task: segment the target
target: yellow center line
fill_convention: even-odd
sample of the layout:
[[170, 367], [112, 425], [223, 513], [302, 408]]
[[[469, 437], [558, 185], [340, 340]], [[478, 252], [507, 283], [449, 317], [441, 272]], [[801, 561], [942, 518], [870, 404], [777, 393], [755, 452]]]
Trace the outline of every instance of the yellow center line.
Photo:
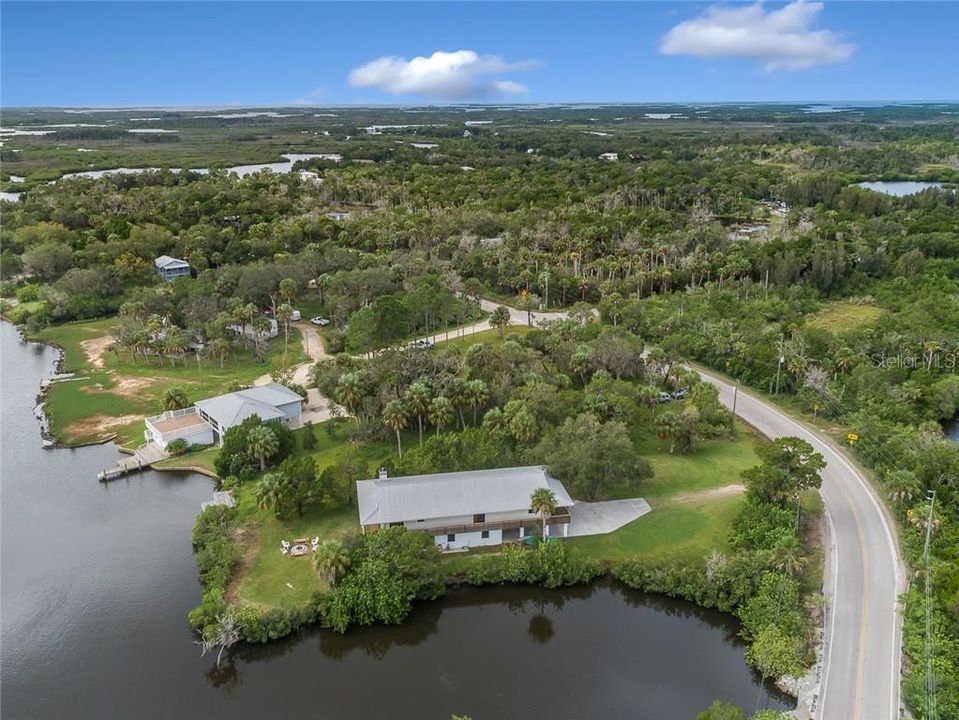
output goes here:
[[869, 566], [865, 538], [863, 532], [861, 519], [855, 503], [841, 482], [837, 483], [841, 493], [848, 502], [855, 520], [861, 551], [862, 582], [858, 657], [857, 655], [856, 685], [853, 720], [858, 720], [861, 716], [862, 692], [865, 661], [865, 646], [867, 619], [868, 586], [869, 578], [868, 574]]

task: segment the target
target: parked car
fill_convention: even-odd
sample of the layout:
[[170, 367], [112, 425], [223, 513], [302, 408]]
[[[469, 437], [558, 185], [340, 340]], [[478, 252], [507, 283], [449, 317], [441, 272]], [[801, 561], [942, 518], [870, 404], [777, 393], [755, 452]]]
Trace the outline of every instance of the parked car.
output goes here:
[[687, 393], [687, 388], [679, 388], [672, 392], [672, 397], [675, 399], [682, 399], [686, 397]]
[[324, 317], [315, 317], [310, 320], [312, 324], [323, 327], [330, 325], [330, 320]]
[[300, 311], [293, 309], [291, 315], [291, 320], [295, 322], [299, 321], [302, 319], [302, 315]]
[[670, 402], [674, 397], [668, 392], [662, 391], [659, 395], [659, 402], [662, 403]]
[[431, 349], [435, 347], [435, 343], [428, 339], [421, 339], [414, 341], [410, 346], [417, 349], [426, 350]]

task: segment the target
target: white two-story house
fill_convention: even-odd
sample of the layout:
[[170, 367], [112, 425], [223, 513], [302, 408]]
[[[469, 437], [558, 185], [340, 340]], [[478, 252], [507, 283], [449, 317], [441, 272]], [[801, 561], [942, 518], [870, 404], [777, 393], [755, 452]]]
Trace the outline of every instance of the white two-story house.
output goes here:
[[389, 478], [382, 470], [379, 479], [356, 481], [360, 525], [364, 532], [401, 524], [408, 529], [428, 532], [441, 547], [452, 549], [464, 547], [494, 545], [523, 538], [534, 528], [541, 527], [542, 519], [530, 506], [533, 492], [541, 487], [551, 490], [556, 498], [556, 508], [548, 520], [547, 535], [566, 537], [573, 502], [561, 482], [549, 476], [543, 466], [531, 466]]

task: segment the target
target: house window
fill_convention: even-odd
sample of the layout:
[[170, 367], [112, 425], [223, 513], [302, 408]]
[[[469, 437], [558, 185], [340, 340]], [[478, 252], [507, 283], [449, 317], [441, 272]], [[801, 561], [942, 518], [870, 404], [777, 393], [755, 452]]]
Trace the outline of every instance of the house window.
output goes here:
[[390, 527], [396, 527], [403, 526], [403, 522], [399, 521], [401, 522], [392, 522], [390, 523]]
[[533, 514], [534, 512], [534, 510], [533, 509], [529, 509], [528, 512], [528, 514]]
[[426, 522], [425, 521], [425, 519], [419, 519], [415, 522], [420, 523]]
[[485, 530], [481, 532], [481, 538], [484, 539], [488, 539], [489, 537], [489, 530]]
[[474, 514], [473, 517], [473, 523], [484, 523], [485, 521], [485, 516], [484, 512], [479, 514]]
[[455, 534], [448, 534], [447, 537], [447, 542], [455, 542], [456, 536]]

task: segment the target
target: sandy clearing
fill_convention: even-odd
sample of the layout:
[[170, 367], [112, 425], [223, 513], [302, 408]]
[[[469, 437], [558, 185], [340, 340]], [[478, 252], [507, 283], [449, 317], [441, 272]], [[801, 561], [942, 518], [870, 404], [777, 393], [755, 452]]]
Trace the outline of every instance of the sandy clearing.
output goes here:
[[737, 483], [699, 491], [681, 494], [667, 499], [669, 503], [674, 503], [686, 504], [699, 502], [705, 500], [715, 499], [740, 494], [745, 490], [745, 486]]
[[117, 428], [142, 419], [142, 415], [129, 415], [113, 416], [99, 414], [76, 420], [68, 425], [65, 429], [66, 434], [75, 438], [81, 437], [100, 436], [108, 435]]
[[97, 338], [81, 341], [80, 345], [86, 355], [89, 362], [96, 368], [104, 368], [104, 360], [103, 355], [108, 349], [113, 340], [112, 336], [106, 335]]
[[113, 386], [108, 388], [96, 384], [88, 385], [83, 388], [86, 392], [94, 393], [105, 392], [112, 393], [129, 398], [139, 398], [144, 390], [152, 387], [156, 384], [157, 380], [153, 378], [149, 378], [134, 376], [128, 376], [116, 375], [114, 371], [110, 371], [111, 380], [113, 381]]

